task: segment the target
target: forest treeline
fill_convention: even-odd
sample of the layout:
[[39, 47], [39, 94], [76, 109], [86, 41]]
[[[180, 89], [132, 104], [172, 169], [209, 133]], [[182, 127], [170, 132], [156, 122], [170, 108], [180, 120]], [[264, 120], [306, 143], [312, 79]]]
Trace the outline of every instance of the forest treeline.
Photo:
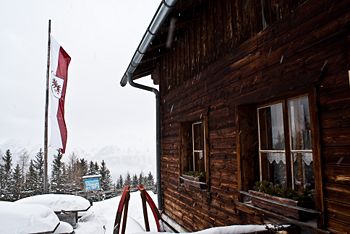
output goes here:
[[[91, 161], [89, 162], [83, 158], [79, 158], [75, 153], [69, 154], [67, 163], [62, 161], [62, 154], [58, 151], [54, 156], [50, 165], [51, 171], [48, 179], [49, 193], [73, 194], [84, 190], [84, 186], [82, 177], [86, 175], [101, 175], [101, 191], [108, 191], [112, 190], [118, 192], [126, 185], [130, 185], [131, 187], [135, 187], [139, 184], [143, 184], [148, 188], [154, 189], [154, 179], [150, 171], [146, 177], [142, 172], [138, 175], [130, 175], [128, 172], [125, 179], [121, 174], [114, 184], [112, 180], [110, 170], [108, 169], [104, 160], [100, 163]], [[13, 201], [17, 200], [21, 198], [41, 194], [44, 192], [44, 156], [41, 148], [32, 159], [26, 151], [21, 153], [18, 162], [14, 165], [11, 151], [8, 149], [0, 158], [0, 200]]]

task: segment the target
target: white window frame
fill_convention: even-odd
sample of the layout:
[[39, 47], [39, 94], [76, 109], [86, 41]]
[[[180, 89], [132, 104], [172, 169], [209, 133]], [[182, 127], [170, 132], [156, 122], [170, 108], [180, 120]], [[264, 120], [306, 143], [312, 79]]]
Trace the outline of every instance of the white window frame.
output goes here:
[[[196, 171], [195, 165], [196, 167], [195, 158], [195, 153], [202, 153], [202, 154], [204, 158], [204, 172], [208, 171], [207, 170], [206, 165], [206, 159], [207, 161], [206, 154], [206, 145], [205, 147], [206, 137], [205, 139], [206, 134], [203, 121], [200, 121], [192, 123], [192, 155], [193, 171]], [[195, 137], [194, 130], [195, 125], [199, 125], [200, 123], [202, 126], [201, 130], [203, 131], [203, 149], [199, 150], [196, 150], [194, 145], [194, 141]]]
[[[284, 153], [285, 157], [289, 157], [290, 159], [290, 164], [288, 167], [286, 164], [286, 170], [291, 170], [291, 185], [293, 190], [295, 189], [294, 180], [294, 168], [293, 153], [311, 153], [314, 161], [314, 154], [312, 149], [310, 150], [293, 150], [292, 147], [292, 138], [290, 130], [289, 121], [289, 116], [288, 101], [293, 100], [304, 97], [307, 97], [309, 102], [309, 108], [310, 110], [310, 106], [309, 95], [300, 95], [300, 96], [284, 99], [261, 106], [257, 108], [257, 112], [258, 132], [259, 154], [259, 171], [260, 181], [262, 181], [263, 180], [262, 175], [262, 164], [261, 153]], [[287, 116], [283, 116], [283, 123], [284, 125], [286, 120], [289, 123], [287, 123], [289, 127], [288, 133], [289, 143], [289, 155], [286, 154], [286, 145], [284, 149], [285, 150], [262, 150], [261, 147], [260, 121], [259, 116], [259, 110], [262, 109], [266, 108], [279, 103], [283, 104], [282, 105], [282, 114], [284, 115], [286, 110]], [[286, 129], [284, 129], [284, 134], [286, 134]]]

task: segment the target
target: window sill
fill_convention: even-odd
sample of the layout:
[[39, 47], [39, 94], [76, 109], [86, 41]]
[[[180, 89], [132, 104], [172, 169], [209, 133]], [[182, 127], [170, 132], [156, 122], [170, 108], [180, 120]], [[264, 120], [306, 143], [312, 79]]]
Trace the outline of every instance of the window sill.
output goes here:
[[206, 182], [199, 181], [199, 179], [198, 177], [194, 177], [186, 175], [181, 175], [180, 178], [180, 184], [185, 187], [188, 188], [197, 188], [202, 190], [206, 190], [207, 189], [207, 185]]
[[[320, 212], [315, 210], [298, 207], [292, 207], [286, 204], [281, 204], [275, 201], [273, 201], [256, 196], [244, 191], [240, 191], [241, 194], [245, 196], [244, 202], [240, 202], [236, 201], [236, 208], [240, 211], [246, 213], [257, 215], [263, 217], [265, 221], [269, 222], [270, 221], [276, 223], [276, 221], [281, 222], [293, 224], [302, 228], [305, 229], [319, 232], [320, 233], [330, 233], [327, 231], [319, 228], [317, 224], [317, 220], [316, 216], [320, 214]], [[293, 218], [286, 216], [287, 211], [288, 207], [293, 209], [298, 210], [309, 213], [313, 215], [313, 219], [303, 221]], [[266, 209], [266, 206], [272, 206], [274, 205], [280, 206], [279, 209], [285, 213], [281, 214], [276, 212], [272, 209]], [[255, 204], [253, 204], [252, 200], [253, 196], [256, 199], [260, 199], [265, 206], [260, 207]]]

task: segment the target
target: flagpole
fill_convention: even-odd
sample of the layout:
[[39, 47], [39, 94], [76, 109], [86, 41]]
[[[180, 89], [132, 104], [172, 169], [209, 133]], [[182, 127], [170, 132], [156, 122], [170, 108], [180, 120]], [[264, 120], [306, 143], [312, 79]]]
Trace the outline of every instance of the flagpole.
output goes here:
[[50, 37], [51, 33], [51, 20], [49, 20], [48, 25], [48, 43], [47, 62], [46, 81], [46, 92], [45, 111], [45, 120], [44, 139], [44, 189], [43, 193], [48, 193], [48, 117], [49, 97], [49, 83], [50, 55], [50, 51], [51, 41]]

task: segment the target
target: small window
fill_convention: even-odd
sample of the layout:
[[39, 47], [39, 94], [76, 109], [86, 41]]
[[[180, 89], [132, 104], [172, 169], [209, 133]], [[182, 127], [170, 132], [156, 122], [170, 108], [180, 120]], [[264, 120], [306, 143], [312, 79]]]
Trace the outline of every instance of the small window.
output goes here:
[[207, 174], [206, 176], [207, 168], [206, 150], [205, 127], [204, 121], [199, 121], [195, 122], [186, 122], [182, 123], [181, 127], [182, 131], [182, 139], [181, 146], [182, 150], [181, 163], [181, 176], [190, 176], [188, 178], [192, 178], [202, 182], [206, 182]]
[[193, 164], [189, 167], [193, 168], [193, 171], [202, 172], [206, 172], [205, 168], [204, 147], [204, 131], [203, 124], [202, 122], [192, 123], [192, 141], [193, 145], [192, 154]]

